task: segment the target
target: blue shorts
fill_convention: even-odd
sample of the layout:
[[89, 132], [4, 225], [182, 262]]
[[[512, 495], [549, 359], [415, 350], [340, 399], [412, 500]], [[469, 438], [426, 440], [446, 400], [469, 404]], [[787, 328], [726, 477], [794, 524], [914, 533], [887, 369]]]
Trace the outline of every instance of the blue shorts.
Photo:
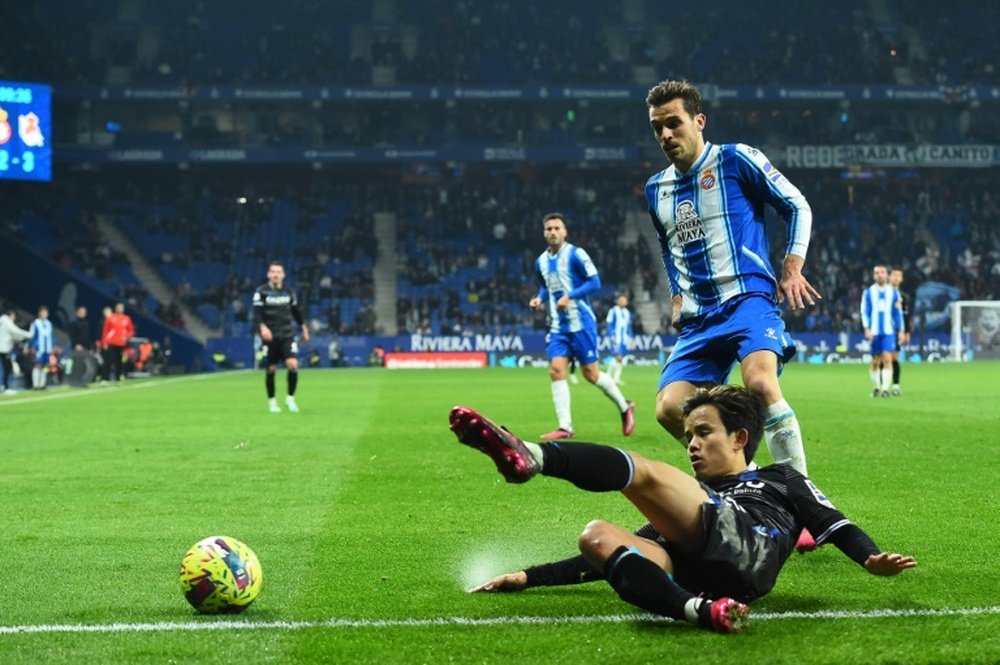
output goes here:
[[720, 384], [726, 383], [733, 365], [751, 353], [762, 350], [772, 350], [779, 358], [779, 374], [783, 363], [795, 357], [796, 348], [792, 340], [786, 334], [779, 310], [771, 297], [763, 294], [747, 294], [730, 299], [715, 310], [694, 319], [682, 328], [676, 344], [661, 374], [658, 391], [668, 384], [678, 381]]
[[897, 350], [896, 341], [896, 336], [891, 334], [879, 334], [873, 336], [870, 347], [870, 351], [873, 356], [877, 356], [883, 353], [890, 352], [894, 352]]
[[547, 356], [550, 361], [554, 358], [561, 357], [570, 358], [575, 357], [581, 366], [588, 365], [599, 360], [596, 330], [590, 329], [585, 329], [577, 332], [559, 333], [549, 333], [547, 343]]
[[626, 341], [623, 341], [617, 344], [612, 343], [611, 349], [611, 353], [614, 355], [623, 357], [628, 355], [628, 350]]

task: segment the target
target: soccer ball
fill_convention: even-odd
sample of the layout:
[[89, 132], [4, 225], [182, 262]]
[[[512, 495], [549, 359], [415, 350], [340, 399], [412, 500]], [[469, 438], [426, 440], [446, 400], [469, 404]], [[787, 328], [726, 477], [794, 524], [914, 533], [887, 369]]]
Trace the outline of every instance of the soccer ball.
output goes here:
[[241, 613], [260, 593], [262, 586], [262, 570], [256, 554], [245, 544], [234, 538], [226, 536], [213, 536], [203, 539], [190, 548], [184, 556], [180, 570], [180, 585], [185, 598], [200, 614]]

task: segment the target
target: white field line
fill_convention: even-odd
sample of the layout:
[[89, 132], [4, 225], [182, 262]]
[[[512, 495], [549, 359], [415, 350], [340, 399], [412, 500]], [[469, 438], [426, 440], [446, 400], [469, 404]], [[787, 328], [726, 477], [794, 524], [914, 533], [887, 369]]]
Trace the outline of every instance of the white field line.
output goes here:
[[19, 406], [54, 400], [100, 395], [109, 396], [127, 390], [144, 389], [191, 381], [202, 380], [230, 375], [236, 372], [248, 372], [253, 370], [246, 369], [221, 372], [192, 374], [158, 380], [154, 379], [138, 379], [126, 380], [125, 384], [121, 386], [110, 385], [106, 386], [92, 385], [85, 389], [79, 388], [67, 388], [57, 387], [58, 392], [37, 394], [32, 392], [21, 398], [0, 399], [0, 408]]
[[[91, 624], [50, 624], [11, 626], [0, 626], [0, 635], [43, 633], [130, 633], [184, 631], [257, 630], [302, 630], [306, 629], [427, 627], [440, 626], [462, 626], [483, 627], [507, 625], [606, 624], [641, 622], [670, 622], [666, 618], [645, 614], [624, 614], [596, 616], [512, 617], [473, 618], [449, 617], [418, 619], [393, 619], [377, 620], [331, 619], [319, 621], [274, 621], [216, 620], [172, 622]], [[1000, 614], [1000, 606], [987, 607], [926, 609], [878, 609], [863, 611], [839, 611], [751, 613], [751, 621], [797, 620], [886, 619], [921, 617], [963, 616]]]

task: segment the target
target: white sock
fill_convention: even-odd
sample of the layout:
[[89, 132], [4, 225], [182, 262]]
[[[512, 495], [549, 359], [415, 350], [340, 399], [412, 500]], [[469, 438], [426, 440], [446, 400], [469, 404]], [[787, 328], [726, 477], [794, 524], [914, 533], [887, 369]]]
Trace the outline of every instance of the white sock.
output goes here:
[[573, 431], [571, 415], [571, 403], [569, 387], [566, 380], [551, 381], [551, 387], [552, 397], [559, 425], [559, 428], [569, 431]]
[[876, 369], [870, 369], [870, 376], [872, 383], [874, 389], [880, 389], [880, 370]]
[[799, 424], [794, 412], [790, 407], [785, 399], [768, 406], [766, 410], [765, 433], [765, 440], [770, 453], [775, 462], [788, 464], [804, 475], [808, 476], [804, 449]]
[[621, 363], [617, 359], [613, 359], [609, 365], [608, 369], [608, 373], [611, 378], [616, 382], [620, 379], [621, 369]]
[[620, 412], [624, 412], [628, 408], [628, 404], [621, 391], [613, 379], [607, 373], [601, 372], [595, 384], [601, 390], [618, 406]]
[[39, 371], [38, 381], [37, 385], [42, 388], [46, 387], [47, 381], [47, 376], [48, 372], [47, 372], [46, 368], [39, 368], [38, 373]]
[[892, 380], [892, 370], [891, 365], [887, 368], [882, 368], [880, 372], [881, 376], [881, 382], [882, 390], [888, 390]]
[[542, 450], [539, 444], [528, 441], [521, 441], [523, 443], [539, 466], [541, 468], [543, 464], [543, 457]]
[[689, 599], [685, 604], [684, 609], [685, 619], [689, 622], [697, 624], [699, 621], [699, 610], [703, 602], [706, 602], [704, 598], [698, 597]]
[[32, 387], [36, 389], [39, 385], [39, 369], [36, 367], [32, 369]]

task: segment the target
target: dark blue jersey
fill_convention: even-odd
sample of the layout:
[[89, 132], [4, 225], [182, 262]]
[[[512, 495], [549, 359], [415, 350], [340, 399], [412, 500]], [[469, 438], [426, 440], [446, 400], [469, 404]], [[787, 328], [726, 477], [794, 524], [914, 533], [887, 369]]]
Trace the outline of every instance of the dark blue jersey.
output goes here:
[[801, 529], [807, 528], [819, 544], [825, 542], [833, 532], [851, 523], [826, 497], [813, 482], [787, 464], [774, 464], [742, 472], [739, 476], [729, 476], [702, 483], [717, 494], [719, 498], [752, 517], [758, 530], [774, 537], [782, 551], [782, 560], [793, 552], [795, 542]]
[[252, 305], [254, 326], [253, 333], [258, 335], [260, 323], [266, 324], [276, 339], [290, 339], [295, 337], [297, 329], [293, 324], [293, 319], [300, 328], [304, 322], [295, 293], [286, 287], [278, 288], [272, 287], [268, 282], [257, 287], [254, 291]]

